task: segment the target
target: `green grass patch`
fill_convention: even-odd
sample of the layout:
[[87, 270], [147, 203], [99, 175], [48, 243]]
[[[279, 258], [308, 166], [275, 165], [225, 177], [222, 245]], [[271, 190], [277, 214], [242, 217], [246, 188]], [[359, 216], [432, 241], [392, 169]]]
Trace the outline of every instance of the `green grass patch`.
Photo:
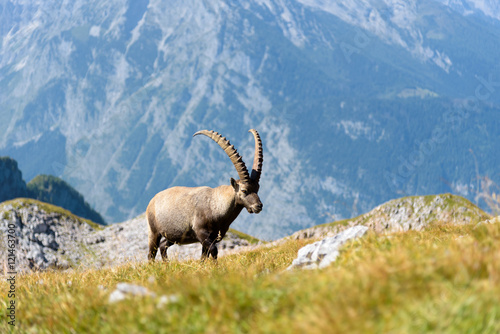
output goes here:
[[[336, 262], [325, 270], [303, 271], [285, 271], [295, 257], [299, 249], [312, 240], [290, 240], [272, 248], [264, 247], [251, 251], [220, 258], [217, 264], [211, 261], [202, 262], [196, 261], [126, 265], [108, 269], [65, 272], [43, 272], [17, 276], [17, 328], [24, 332], [49, 333], [59, 332], [98, 333], [217, 333], [498, 333], [500, 329], [500, 223], [478, 225], [472, 224], [462, 225], [436, 224], [422, 231], [380, 235], [370, 232], [363, 238], [347, 244]], [[108, 297], [119, 282], [129, 282], [144, 286], [158, 295], [178, 295], [178, 302], [158, 306], [158, 297], [133, 298], [112, 304], [108, 304]], [[0, 326], [0, 332], [10, 329], [4, 319]], [[3, 309], [7, 304], [8, 300], [5, 295], [0, 299]], [[6, 292], [7, 284], [3, 279], [0, 288]]]

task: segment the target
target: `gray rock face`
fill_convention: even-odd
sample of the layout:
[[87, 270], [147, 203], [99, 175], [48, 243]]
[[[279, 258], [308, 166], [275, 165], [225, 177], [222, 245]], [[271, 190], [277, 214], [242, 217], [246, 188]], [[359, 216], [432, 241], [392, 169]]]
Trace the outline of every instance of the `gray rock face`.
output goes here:
[[0, 255], [3, 259], [7, 257], [6, 241], [9, 227], [15, 231], [16, 243], [16, 269], [21, 272], [28, 270], [41, 270], [49, 268], [67, 268], [82, 261], [86, 256], [85, 245], [88, 240], [92, 239], [92, 234], [96, 230], [83, 220], [75, 216], [66, 215], [59, 212], [51, 212], [33, 201], [23, 201], [19, 200], [0, 206], [0, 234], [2, 241], [0, 245]]
[[486, 213], [469, 201], [462, 197], [449, 194], [441, 194], [433, 196], [422, 196], [408, 197], [391, 201], [377, 207], [360, 219], [354, 220], [359, 223], [365, 220], [365, 225], [379, 233], [384, 232], [401, 232], [411, 230], [421, 230], [430, 224], [441, 222], [447, 222], [455, 224], [466, 224], [483, 220], [490, 218]]
[[292, 265], [287, 269], [290, 270], [295, 268], [308, 269], [320, 269], [329, 266], [338, 256], [340, 247], [348, 241], [354, 239], [358, 238], [364, 235], [369, 228], [365, 226], [353, 226], [336, 235], [303, 247], [299, 250], [297, 258], [293, 260]]
[[[475, 171], [468, 149], [482, 150], [482, 172], [496, 177], [498, 146], [489, 144], [499, 141], [498, 118], [500, 95], [496, 90], [482, 113], [472, 113], [462, 134], [432, 149], [434, 158], [426, 157], [408, 178], [401, 178], [395, 156], [408, 160], [417, 143], [426, 141], [437, 124], [448, 135], [456, 126], [442, 120], [442, 113], [455, 111], [455, 102], [473, 93], [481, 78], [497, 78], [500, 49], [489, 46], [498, 44], [498, 10], [498, 1], [472, 0], [439, 0], [443, 4], [472, 3], [466, 11], [484, 12], [486, 16], [458, 14], [432, 0], [419, 7], [415, 1], [388, 0], [342, 1], [307, 0], [287, 1], [175, 1], [123, 0], [27, 1], [2, 0], [0, 14], [0, 112], [0, 153], [18, 156], [27, 180], [41, 172], [59, 174], [76, 187], [109, 222], [123, 221], [142, 213], [155, 193], [174, 185], [186, 184], [215, 186], [226, 183], [235, 170], [215, 145], [190, 138], [194, 131], [204, 128], [213, 129], [231, 137], [248, 164], [253, 144], [246, 131], [255, 126], [263, 135], [265, 162], [260, 194], [266, 209], [258, 217], [242, 213], [234, 227], [261, 238], [275, 239], [320, 222], [327, 223], [326, 213], [350, 218], [353, 204], [363, 211], [399, 193], [441, 192], [449, 187], [434, 180], [437, 175], [446, 175], [451, 184], [469, 186], [476, 184]], [[390, 182], [383, 174], [390, 171]], [[412, 101], [420, 96], [423, 103]]]

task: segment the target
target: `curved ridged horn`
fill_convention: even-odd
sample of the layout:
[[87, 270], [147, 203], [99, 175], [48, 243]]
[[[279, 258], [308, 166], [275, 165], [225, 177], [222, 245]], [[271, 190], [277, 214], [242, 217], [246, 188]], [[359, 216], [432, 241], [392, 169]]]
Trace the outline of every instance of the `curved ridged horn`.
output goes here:
[[213, 131], [206, 130], [202, 130], [197, 132], [193, 136], [202, 134], [210, 138], [216, 142], [225, 152], [231, 160], [236, 169], [239, 176], [240, 180], [248, 182], [250, 178], [249, 173], [244, 162], [243, 162], [242, 158], [234, 147], [235, 146], [230, 144], [229, 140], [228, 140], [217, 132]]
[[255, 148], [253, 164], [250, 178], [258, 183], [259, 181], [262, 169], [263, 159], [263, 155], [262, 142], [259, 134], [255, 129], [251, 129], [248, 131], [253, 134], [255, 142]]

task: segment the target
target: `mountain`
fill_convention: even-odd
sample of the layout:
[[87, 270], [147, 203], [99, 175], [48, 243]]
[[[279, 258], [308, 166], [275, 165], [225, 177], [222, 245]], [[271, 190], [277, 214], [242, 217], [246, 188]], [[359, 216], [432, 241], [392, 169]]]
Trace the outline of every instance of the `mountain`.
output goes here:
[[27, 193], [27, 188], [25, 183], [22, 177], [22, 173], [19, 169], [16, 161], [8, 157], [0, 157], [0, 202], [10, 199], [18, 197], [26, 197]]
[[85, 200], [82, 195], [67, 183], [59, 178], [49, 175], [38, 175], [27, 184], [27, 188], [29, 197], [64, 208], [76, 215], [90, 220], [98, 224], [105, 225], [106, 223], [100, 214], [93, 209]]
[[38, 175], [26, 184], [22, 177], [22, 173], [18, 168], [17, 161], [9, 157], [0, 157], [0, 203], [6, 201], [22, 197], [26, 197], [61, 207], [82, 218], [88, 219], [97, 224], [105, 225], [106, 223], [100, 214], [93, 209], [85, 200], [82, 195], [66, 182], [60, 178], [50, 175]]
[[260, 194], [265, 210], [257, 216], [242, 213], [233, 226], [258, 238], [273, 239], [322, 222], [352, 217], [400, 195], [454, 192], [475, 201], [481, 175], [499, 183], [500, 90], [500, 29], [498, 4], [486, 1], [435, 1], [369, 0], [352, 2], [309, 0], [278, 0], [185, 2], [109, 0], [76, 1], [62, 4], [9, 0], [0, 5], [0, 153], [14, 157], [28, 179], [40, 173], [56, 175], [74, 185], [109, 222], [119, 222], [139, 215], [157, 192], [174, 185], [190, 186], [227, 184], [236, 171], [216, 144], [190, 136], [200, 129], [213, 129], [228, 137], [239, 150], [247, 164], [251, 164], [253, 141], [247, 130], [255, 127], [261, 134], [264, 146], [264, 163]]
[[483, 15], [487, 17], [491, 18], [495, 20], [500, 20], [500, 5], [498, 2], [490, 0], [438, 0], [440, 2], [464, 15]]

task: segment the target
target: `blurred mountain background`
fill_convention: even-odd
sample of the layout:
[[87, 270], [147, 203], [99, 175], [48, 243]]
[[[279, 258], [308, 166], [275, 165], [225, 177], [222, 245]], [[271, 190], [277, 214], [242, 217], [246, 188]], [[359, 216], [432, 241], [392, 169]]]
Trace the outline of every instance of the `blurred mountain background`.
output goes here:
[[74, 186], [107, 222], [124, 221], [144, 212], [150, 199], [161, 190], [174, 185], [194, 186], [227, 184], [237, 173], [222, 149], [207, 139], [190, 137], [200, 129], [213, 129], [228, 137], [242, 155], [247, 165], [252, 165], [253, 139], [247, 129], [256, 128], [261, 134], [264, 146], [264, 162], [260, 193], [265, 210], [258, 215], [241, 214], [232, 227], [263, 239], [274, 239], [317, 224], [361, 214], [390, 199], [401, 196], [450, 192], [466, 197], [484, 207], [479, 196], [483, 176], [500, 185], [500, 63], [500, 3], [490, 0], [362, 0], [349, 2], [314, 0], [191, 1], [99, 0], [64, 2], [1, 0], [0, 11], [0, 155], [16, 159], [27, 181], [41, 174], [53, 175]]

